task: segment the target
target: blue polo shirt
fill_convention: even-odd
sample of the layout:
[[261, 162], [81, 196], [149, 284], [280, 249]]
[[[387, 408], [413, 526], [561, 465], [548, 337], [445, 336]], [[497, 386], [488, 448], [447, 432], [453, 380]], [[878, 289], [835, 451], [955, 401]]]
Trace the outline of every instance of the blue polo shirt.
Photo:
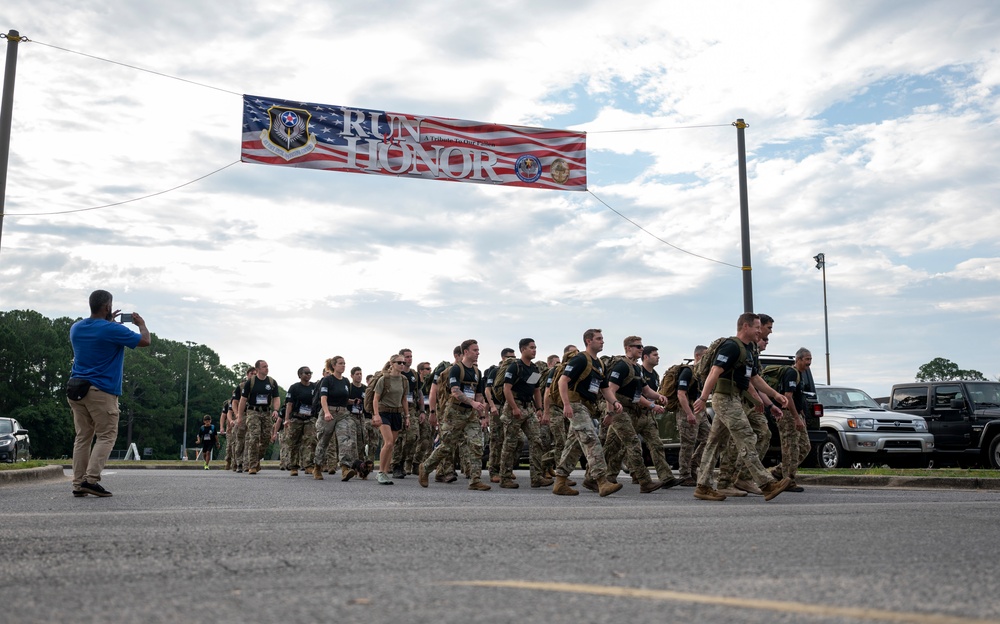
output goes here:
[[71, 377], [89, 380], [93, 386], [107, 393], [120, 397], [122, 390], [124, 347], [135, 348], [141, 340], [141, 335], [118, 323], [100, 319], [87, 318], [74, 323], [70, 330], [70, 339], [74, 353], [74, 359], [71, 371]]

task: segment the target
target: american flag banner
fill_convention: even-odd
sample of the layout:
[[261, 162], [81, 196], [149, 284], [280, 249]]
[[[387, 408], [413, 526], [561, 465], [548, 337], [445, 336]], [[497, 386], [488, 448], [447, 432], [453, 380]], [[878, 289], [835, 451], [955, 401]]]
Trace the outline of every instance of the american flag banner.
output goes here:
[[497, 124], [292, 101], [244, 95], [241, 161], [246, 162], [358, 173], [560, 190], [587, 191], [586, 134], [582, 132]]

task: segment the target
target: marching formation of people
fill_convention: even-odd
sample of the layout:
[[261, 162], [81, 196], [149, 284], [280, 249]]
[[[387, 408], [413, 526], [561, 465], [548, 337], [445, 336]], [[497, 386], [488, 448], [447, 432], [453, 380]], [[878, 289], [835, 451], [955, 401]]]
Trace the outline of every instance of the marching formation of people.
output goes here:
[[[538, 360], [534, 339], [521, 338], [517, 350], [503, 349], [499, 363], [479, 372], [479, 344], [470, 338], [454, 348], [452, 362], [413, 364], [412, 350], [403, 348], [363, 384], [361, 368], [353, 367], [347, 377], [345, 359], [337, 355], [325, 361], [322, 380], [314, 381], [310, 366], [297, 370], [299, 380], [288, 388], [282, 407], [277, 384], [268, 374], [267, 362], [259, 359], [223, 406], [219, 433], [226, 436], [226, 470], [256, 475], [269, 443], [280, 440], [281, 467], [294, 477], [301, 471], [317, 480], [338, 472], [342, 481], [367, 478], [377, 465], [376, 482], [385, 485], [414, 474], [422, 487], [429, 487], [432, 473], [435, 482], [454, 483], [461, 469], [473, 491], [519, 487], [514, 471], [527, 440], [530, 488], [550, 487], [555, 495], [578, 496], [571, 474], [584, 459], [583, 487], [604, 497], [622, 489], [621, 474], [623, 466], [642, 494], [676, 486], [694, 487], [694, 497], [712, 502], [753, 493], [770, 500], [784, 491], [803, 491], [794, 481], [797, 468], [809, 453], [800, 375], [812, 362], [808, 349], [797, 351], [794, 365], [762, 369], [759, 358], [774, 324], [770, 316], [745, 313], [738, 318], [736, 335], [695, 347], [692, 361], [670, 367], [660, 380], [658, 349], [631, 335], [623, 341], [624, 355], [604, 357], [604, 335], [599, 328], [584, 331], [582, 348], [568, 344], [560, 355]], [[678, 476], [670, 469], [655, 417], [667, 411], [675, 414], [680, 443]], [[768, 471], [761, 462], [771, 442], [767, 414], [776, 419], [781, 437], [782, 463]], [[206, 455], [215, 444], [214, 429], [202, 429]], [[645, 442], [655, 474], [646, 467], [641, 443]], [[490, 443], [483, 476], [484, 440]], [[709, 401], [715, 416], [709, 418]]]

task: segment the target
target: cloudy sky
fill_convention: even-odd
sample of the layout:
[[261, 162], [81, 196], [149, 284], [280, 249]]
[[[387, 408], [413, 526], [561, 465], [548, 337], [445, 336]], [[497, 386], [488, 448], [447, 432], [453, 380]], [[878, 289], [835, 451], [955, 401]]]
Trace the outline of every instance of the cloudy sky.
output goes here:
[[[1000, 155], [1000, 8], [993, 2], [536, 2], [192, 2], [34, 0], [0, 7], [0, 32], [15, 29], [32, 41], [20, 44], [0, 267], [0, 309], [34, 309], [48, 316], [87, 316], [86, 294], [97, 287], [111, 290], [121, 308], [141, 312], [159, 337], [210, 345], [228, 363], [268, 359], [273, 377], [287, 387], [300, 364], [318, 368], [335, 353], [370, 372], [401, 346], [411, 347], [417, 360], [441, 361], [463, 338], [478, 338], [486, 364], [524, 335], [537, 339], [540, 355], [558, 352], [590, 326], [604, 329], [610, 353], [631, 333], [660, 348], [663, 368], [718, 336], [731, 334], [743, 308], [736, 131], [731, 122], [746, 118], [754, 307], [777, 318], [770, 352], [811, 348], [817, 381], [825, 379], [822, 281], [812, 256], [826, 253], [832, 380], [880, 395], [939, 355], [994, 377], [1000, 374], [1000, 217], [996, 216]], [[444, 117], [587, 131], [589, 194], [357, 175], [239, 163], [242, 94]], [[655, 238], [608, 209], [604, 203], [637, 222]], [[152, 195], [140, 201], [82, 211]]]

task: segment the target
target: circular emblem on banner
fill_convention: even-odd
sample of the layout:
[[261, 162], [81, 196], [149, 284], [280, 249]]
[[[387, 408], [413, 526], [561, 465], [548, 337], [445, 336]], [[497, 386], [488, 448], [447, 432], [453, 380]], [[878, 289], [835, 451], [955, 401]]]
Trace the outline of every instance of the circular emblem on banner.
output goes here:
[[537, 181], [541, 177], [542, 171], [541, 161], [536, 156], [529, 154], [525, 154], [517, 159], [514, 170], [519, 179], [525, 182], [532, 183]]
[[549, 168], [550, 177], [551, 177], [553, 181], [559, 184], [563, 184], [570, 178], [570, 168], [568, 164], [564, 159], [558, 158], [552, 162]]
[[280, 118], [284, 126], [291, 128], [298, 124], [298, 115], [292, 111], [285, 111], [281, 113]]

